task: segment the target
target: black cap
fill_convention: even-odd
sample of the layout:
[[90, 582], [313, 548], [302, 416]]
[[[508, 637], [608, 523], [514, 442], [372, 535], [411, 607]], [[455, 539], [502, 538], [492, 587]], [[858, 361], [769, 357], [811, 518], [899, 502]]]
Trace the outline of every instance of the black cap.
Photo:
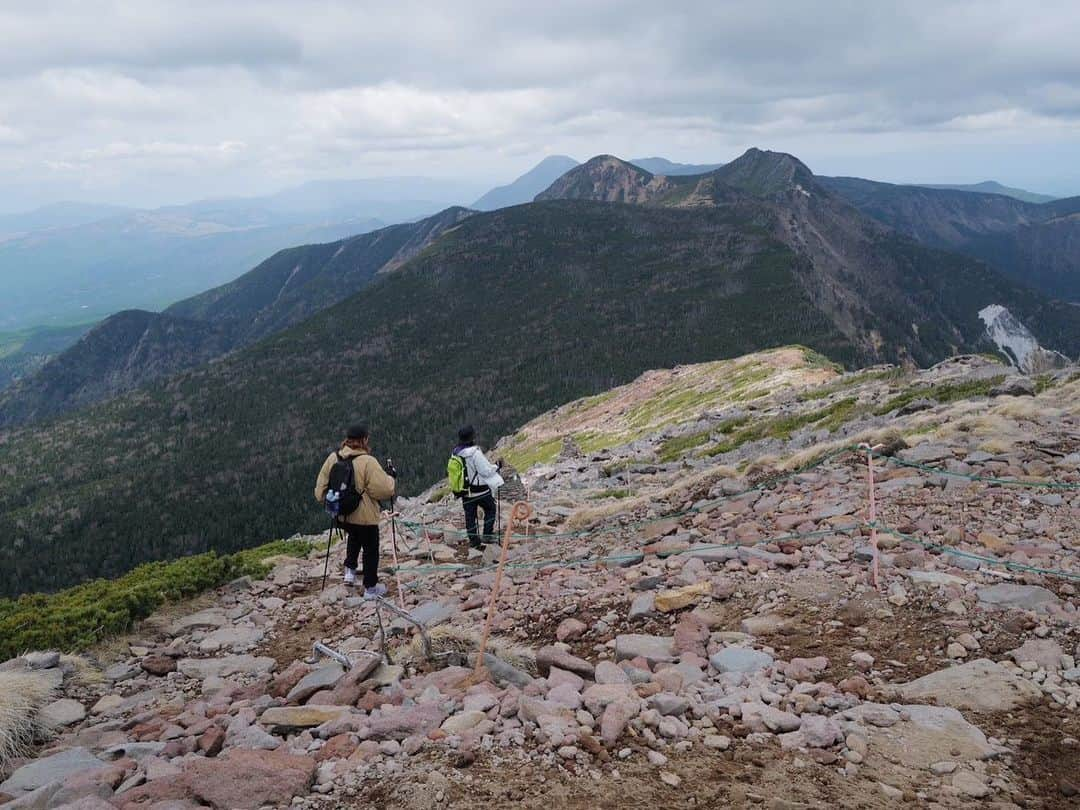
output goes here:
[[459, 429], [458, 436], [459, 441], [464, 444], [468, 444], [475, 441], [476, 433], [475, 428], [471, 425], [467, 425]]
[[367, 425], [363, 423], [357, 423], [349, 426], [346, 433], [346, 438], [352, 440], [364, 440], [368, 438], [370, 434]]

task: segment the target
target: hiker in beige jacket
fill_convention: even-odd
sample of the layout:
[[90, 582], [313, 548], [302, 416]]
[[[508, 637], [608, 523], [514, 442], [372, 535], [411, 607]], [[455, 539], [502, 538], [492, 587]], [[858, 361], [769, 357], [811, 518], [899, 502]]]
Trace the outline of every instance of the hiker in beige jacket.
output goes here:
[[348, 585], [354, 585], [358, 560], [362, 550], [364, 596], [368, 597], [383, 596], [386, 592], [386, 587], [378, 583], [380, 500], [390, 499], [395, 493], [395, 479], [384, 471], [370, 451], [370, 432], [366, 425], [353, 425], [348, 428], [345, 440], [339, 450], [331, 453], [324, 462], [317, 477], [314, 494], [317, 501], [323, 504], [328, 490], [331, 470], [340, 459], [352, 459], [355, 489], [361, 493], [360, 505], [348, 515], [337, 518], [347, 537], [344, 582]]

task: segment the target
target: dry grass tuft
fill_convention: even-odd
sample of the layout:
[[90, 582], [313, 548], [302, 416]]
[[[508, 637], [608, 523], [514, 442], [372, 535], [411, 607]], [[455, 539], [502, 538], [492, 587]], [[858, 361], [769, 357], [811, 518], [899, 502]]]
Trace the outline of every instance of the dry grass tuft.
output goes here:
[[[472, 629], [444, 625], [428, 630], [433, 655], [440, 656], [456, 653], [466, 658], [478, 649], [480, 641], [480, 633]], [[529, 649], [515, 645], [508, 640], [497, 636], [491, 636], [486, 651], [508, 664], [532, 675], [536, 674], [535, 654]], [[393, 656], [396, 663], [417, 666], [425, 662], [422, 637], [417, 633], [409, 643], [395, 652]]]
[[680, 477], [678, 483], [655, 491], [645, 491], [640, 495], [596, 506], [579, 509], [566, 520], [565, 528], [570, 531], [584, 530], [617, 515], [632, 514], [637, 510], [649, 508], [663, 502], [675, 501], [680, 503], [688, 499], [693, 491], [710, 488], [721, 479], [736, 477], [738, 473], [730, 466], [718, 465], [691, 475]]
[[105, 679], [100, 668], [82, 656], [78, 655], [61, 655], [60, 664], [67, 673], [66, 682], [76, 687], [89, 687], [103, 683]]
[[41, 720], [39, 714], [41, 708], [53, 699], [55, 691], [50, 682], [39, 674], [31, 671], [16, 672], [0, 672], [0, 772], [6, 771], [12, 760], [28, 754], [34, 743], [49, 736], [50, 730]]

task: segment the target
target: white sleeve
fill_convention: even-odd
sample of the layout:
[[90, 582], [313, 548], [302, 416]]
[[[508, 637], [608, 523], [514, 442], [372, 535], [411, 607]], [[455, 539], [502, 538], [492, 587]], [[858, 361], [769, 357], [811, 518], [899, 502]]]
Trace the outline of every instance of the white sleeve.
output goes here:
[[489, 478], [498, 473], [498, 468], [486, 459], [482, 451], [477, 449], [472, 458], [477, 475], [482, 478]]

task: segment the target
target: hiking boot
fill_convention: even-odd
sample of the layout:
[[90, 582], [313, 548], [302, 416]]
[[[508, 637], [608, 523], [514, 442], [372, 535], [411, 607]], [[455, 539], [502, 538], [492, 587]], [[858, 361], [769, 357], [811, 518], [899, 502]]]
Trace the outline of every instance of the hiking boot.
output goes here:
[[483, 550], [483, 542], [479, 539], [474, 540], [469, 540], [469, 547], [473, 549], [479, 550]]
[[373, 587], [364, 589], [364, 599], [371, 599], [380, 598], [386, 595], [387, 589], [385, 585], [382, 584], [378, 584]]
[[354, 586], [356, 579], [356, 572], [354, 568], [345, 567], [344, 572], [344, 584], [348, 586]]

